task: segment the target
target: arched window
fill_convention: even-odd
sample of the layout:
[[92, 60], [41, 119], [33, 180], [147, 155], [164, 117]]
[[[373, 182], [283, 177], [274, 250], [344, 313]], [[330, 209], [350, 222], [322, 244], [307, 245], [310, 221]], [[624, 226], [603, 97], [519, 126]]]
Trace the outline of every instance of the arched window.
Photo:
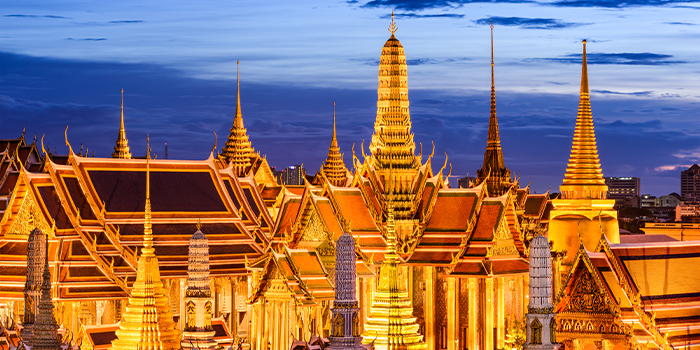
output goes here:
[[333, 320], [333, 337], [343, 337], [344, 335], [344, 319], [341, 314], [337, 313]]
[[353, 317], [353, 325], [352, 332], [353, 336], [356, 337], [360, 336], [360, 325], [359, 314], [360, 313], [356, 312]]
[[536, 317], [531, 323], [531, 339], [530, 344], [541, 344], [542, 325], [539, 320]]
[[552, 318], [550, 322], [550, 343], [556, 343], [556, 322], [555, 318]]

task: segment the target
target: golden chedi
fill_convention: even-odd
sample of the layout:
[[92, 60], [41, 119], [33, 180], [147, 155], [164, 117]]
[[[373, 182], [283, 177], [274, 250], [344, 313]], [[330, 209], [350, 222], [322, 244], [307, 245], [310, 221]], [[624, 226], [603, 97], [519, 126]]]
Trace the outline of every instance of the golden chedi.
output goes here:
[[375, 349], [380, 350], [402, 350], [425, 349], [426, 345], [423, 341], [423, 337], [419, 332], [420, 327], [413, 315], [413, 310], [410, 297], [404, 281], [399, 280], [400, 259], [398, 255], [397, 239], [394, 224], [394, 211], [392, 203], [389, 203], [386, 231], [387, 243], [387, 251], [385, 255], [385, 259], [382, 263], [378, 283], [365, 325], [365, 332], [362, 336], [364, 343], [374, 343]]
[[116, 331], [117, 339], [112, 341], [112, 350], [132, 350], [136, 349], [149, 350], [168, 350], [180, 348], [180, 332], [176, 327], [167, 297], [160, 276], [159, 266], [153, 245], [151, 217], [149, 162], [150, 158], [150, 148], [148, 146], [146, 164], [146, 200], [145, 204], [144, 241], [141, 255], [138, 259], [137, 277], [130, 292], [130, 296], [118, 330]]
[[565, 272], [572, 263], [580, 245], [581, 241], [588, 250], [594, 250], [603, 233], [612, 243], [619, 243], [619, 228], [617, 220], [617, 212], [613, 208], [615, 201], [606, 199], [607, 191], [598, 156], [590, 103], [586, 56], [586, 41], [583, 41], [583, 49], [582, 72], [579, 107], [571, 153], [563, 183], [560, 188], [561, 194], [560, 198], [553, 200], [553, 209], [550, 213], [548, 240], [553, 241], [553, 250], [560, 253], [566, 251], [562, 263]]

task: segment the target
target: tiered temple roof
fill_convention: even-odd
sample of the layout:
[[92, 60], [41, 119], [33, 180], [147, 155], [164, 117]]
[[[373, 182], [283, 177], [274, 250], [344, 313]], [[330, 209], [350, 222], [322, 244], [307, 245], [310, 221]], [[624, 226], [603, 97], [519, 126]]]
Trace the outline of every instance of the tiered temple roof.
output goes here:
[[[60, 261], [57, 282], [58, 300], [124, 298], [133, 283], [137, 268], [136, 250], [143, 245], [142, 235], [144, 200], [137, 195], [145, 190], [145, 159], [88, 158], [70, 154], [66, 165], [57, 164], [49, 157], [44, 173], [21, 172], [0, 225], [0, 253], [5, 258], [0, 261], [0, 296], [21, 299], [24, 285], [27, 234], [36, 226], [55, 237], [50, 246], [51, 262]], [[238, 178], [230, 168], [220, 169], [214, 157], [201, 161], [151, 160], [151, 198], [153, 205], [154, 248], [159, 258], [162, 276], [184, 278], [187, 273], [188, 246], [192, 228], [201, 217], [203, 230], [207, 230], [211, 252], [211, 276], [245, 275], [245, 258], [255, 259], [261, 255], [268, 243], [268, 235], [274, 221], [266, 207], [254, 177]], [[26, 224], [32, 214], [35, 224], [30, 228]]]
[[247, 130], [244, 126], [241, 109], [240, 88], [240, 63], [238, 60], [237, 65], [237, 97], [235, 115], [228, 139], [219, 156], [219, 159], [228, 163], [232, 166], [235, 174], [242, 177], [247, 175], [253, 164], [253, 159], [256, 155], [247, 134]]

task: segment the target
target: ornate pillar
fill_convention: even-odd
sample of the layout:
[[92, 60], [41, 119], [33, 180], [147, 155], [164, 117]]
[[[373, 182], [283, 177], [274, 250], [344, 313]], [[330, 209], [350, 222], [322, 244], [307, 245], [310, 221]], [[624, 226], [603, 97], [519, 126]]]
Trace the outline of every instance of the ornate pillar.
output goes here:
[[458, 307], [457, 309], [458, 299], [457, 295], [458, 291], [456, 285], [458, 281], [456, 278], [450, 278], [444, 277], [447, 281], [447, 299], [446, 303], [447, 313], [447, 350], [458, 350], [457, 343], [458, 345], [458, 329], [459, 325], [458, 318]]
[[435, 280], [436, 274], [435, 267], [429, 266], [425, 268], [425, 337], [428, 350], [435, 350], [435, 303], [434, 305], [435, 297]]
[[479, 342], [478, 339], [477, 320], [479, 316], [478, 311], [478, 293], [477, 286], [478, 282], [476, 278], [468, 278], [469, 288], [468, 301], [469, 299], [468, 313], [469, 311], [468, 332], [468, 348], [471, 350], [477, 350]]
[[484, 278], [484, 310], [483, 314], [484, 318], [484, 338], [483, 349], [495, 349], [493, 338], [494, 328], [495, 324], [494, 319], [495, 308], [494, 297], [494, 278]]
[[496, 288], [497, 306], [497, 341], [496, 348], [501, 349], [505, 348], [505, 288], [507, 288], [504, 278], [497, 278], [496, 280], [497, 284]]

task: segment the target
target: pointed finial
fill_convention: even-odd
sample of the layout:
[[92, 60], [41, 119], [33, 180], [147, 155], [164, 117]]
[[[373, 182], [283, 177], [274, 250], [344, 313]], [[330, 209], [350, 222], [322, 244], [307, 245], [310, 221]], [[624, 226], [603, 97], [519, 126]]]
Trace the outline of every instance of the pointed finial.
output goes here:
[[588, 78], [587, 71], [586, 47], [587, 42], [584, 38], [583, 42], [583, 46], [582, 67], [582, 71], [581, 88], [580, 92], [588, 94], [589, 92]]
[[241, 106], [240, 89], [240, 60], [237, 60], [237, 101], [235, 115], [235, 119], [241, 124], [237, 127], [242, 128], [243, 127], [242, 118]]
[[196, 224], [196, 227], [198, 231], [200, 231], [202, 226], [201, 222], [201, 218], [198, 218], [198, 220]]
[[389, 29], [388, 29], [392, 35], [393, 36], [398, 29], [394, 21], [394, 12], [392, 8], [392, 12], [391, 16], [392, 20]]
[[147, 133], [147, 144], [146, 167], [146, 194], [145, 209], [144, 232], [144, 244], [142, 250], [142, 255], [152, 255], [154, 251], [152, 243], [152, 232], [151, 213], [150, 190], [150, 155], [151, 151], [150, 144], [150, 138]]
[[334, 100], [333, 105], [333, 109], [334, 107], [333, 114], [333, 128], [332, 139], [335, 140], [336, 138], [336, 112], [335, 108], [336, 104]]

